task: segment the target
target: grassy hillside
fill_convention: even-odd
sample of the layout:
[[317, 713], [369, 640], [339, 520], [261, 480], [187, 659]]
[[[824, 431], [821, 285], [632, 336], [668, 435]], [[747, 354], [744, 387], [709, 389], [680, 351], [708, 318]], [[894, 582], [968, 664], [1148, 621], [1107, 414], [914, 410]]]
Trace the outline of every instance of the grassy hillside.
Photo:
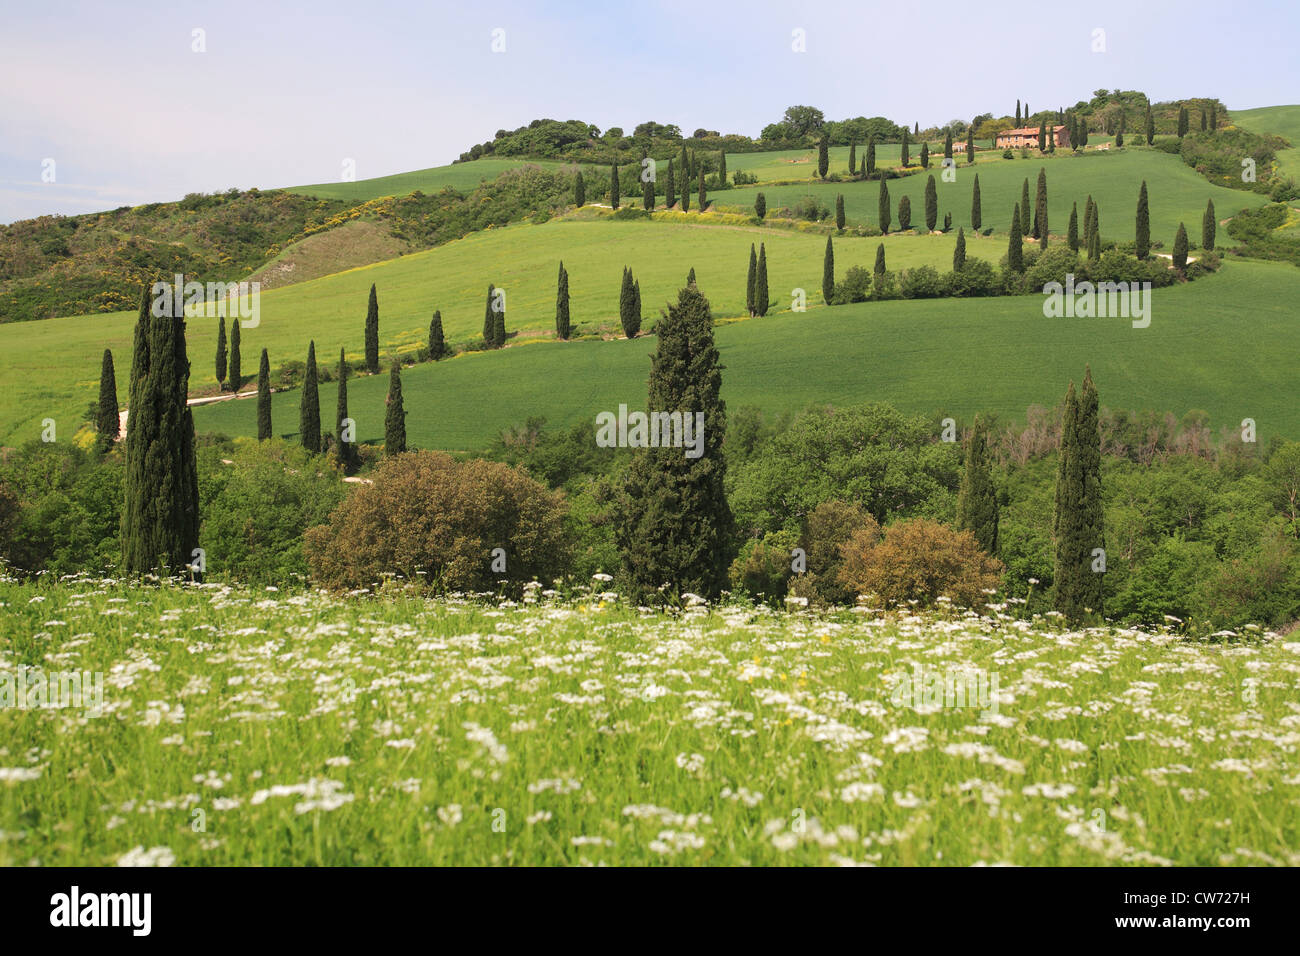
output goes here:
[[[889, 401], [906, 410], [969, 416], [981, 410], [1020, 419], [1030, 404], [1054, 405], [1062, 399], [1067, 381], [1079, 379], [1090, 362], [1105, 405], [1115, 408], [1209, 412], [1211, 427], [1237, 426], [1245, 416], [1257, 420], [1260, 442], [1276, 434], [1300, 439], [1300, 410], [1292, 399], [1294, 368], [1278, 358], [1300, 352], [1300, 332], [1289, 304], [1300, 295], [1300, 271], [1286, 264], [1231, 261], [1216, 275], [1189, 285], [1156, 291], [1150, 328], [1135, 329], [1124, 319], [1045, 319], [1040, 297], [873, 303], [789, 313], [725, 325], [716, 331], [724, 365], [724, 397], [731, 408], [752, 404], [773, 413], [822, 402]], [[468, 355], [403, 371], [408, 437], [414, 446], [472, 450], [482, 447], [504, 428], [543, 414], [555, 426], [566, 426], [622, 404], [643, 408], [653, 339], [558, 343]], [[353, 379], [349, 385], [350, 408], [362, 440], [382, 441], [386, 375]], [[195, 409], [196, 427], [235, 435], [255, 435], [255, 402], [243, 400]], [[275, 396], [273, 416], [277, 434], [296, 434], [300, 394], [296, 390]], [[335, 387], [321, 388], [322, 422], [334, 422]], [[702, 291], [719, 299], [707, 274], [701, 270]]]
[[287, 187], [286, 192], [356, 202], [388, 196], [404, 196], [417, 190], [431, 194], [447, 186], [467, 192], [482, 181], [494, 179], [504, 171], [527, 165], [535, 165], [547, 168], [558, 168], [561, 164], [557, 162], [514, 159], [482, 159], [472, 161], [350, 182], [321, 183], [301, 186]]
[[1277, 151], [1277, 161], [1282, 174], [1300, 181], [1300, 105], [1288, 105], [1233, 112], [1234, 124], [1255, 133], [1271, 133], [1283, 136], [1292, 143], [1292, 148]]
[[[1074, 156], [1063, 152], [1052, 158], [1012, 159], [991, 158], [977, 163], [973, 171], [959, 160], [954, 183], [943, 183], [937, 159], [929, 171], [888, 182], [893, 226], [897, 228], [897, 205], [903, 194], [911, 198], [913, 227], [924, 224], [924, 191], [928, 175], [935, 175], [941, 225], [944, 213], [953, 213], [953, 228], [969, 226], [974, 172], [980, 176], [983, 228], [1006, 231], [1014, 205], [1020, 201], [1024, 179], [1029, 178], [1031, 204], [1034, 200], [1038, 171], [1045, 168], [1048, 182], [1049, 222], [1053, 234], [1065, 235], [1072, 203], [1079, 202], [1080, 216], [1089, 193], [1099, 204], [1102, 237], [1119, 241], [1134, 239], [1136, 206], [1140, 182], [1148, 182], [1152, 239], [1171, 245], [1179, 223], [1186, 223], [1191, 241], [1199, 241], [1200, 222], [1208, 199], [1213, 199], [1220, 219], [1239, 209], [1256, 207], [1268, 201], [1262, 196], [1212, 185], [1175, 156], [1146, 148]], [[769, 209], [793, 205], [806, 196], [813, 196], [833, 211], [836, 195], [843, 194], [847, 218], [851, 223], [878, 226], [879, 181], [749, 187], [717, 193], [717, 204], [751, 210], [756, 192], [764, 191]], [[753, 160], [778, 154], [754, 154]]]
[[[640, 281], [645, 314], [650, 322], [693, 266], [710, 291], [718, 316], [734, 316], [744, 312], [746, 271], [750, 243], [767, 242], [771, 295], [787, 309], [794, 286], [806, 288], [811, 304], [819, 303], [825, 237], [777, 228], [707, 226], [644, 221], [613, 221], [606, 217], [486, 230], [436, 248], [263, 293], [260, 326], [243, 332], [242, 349], [244, 372], [254, 375], [261, 348], [268, 348], [272, 364], [305, 359], [309, 339], [315, 339], [319, 356], [335, 356], [342, 346], [353, 356], [361, 355], [368, 290], [373, 282], [379, 290], [381, 347], [412, 350], [425, 340], [432, 311], [440, 308], [450, 342], [480, 337], [488, 282], [507, 289], [507, 328], [524, 336], [553, 332], [556, 275], [561, 258], [569, 271], [574, 329], [618, 328], [617, 309], [622, 266], [632, 264]], [[0, 402], [6, 410], [0, 425], [0, 444], [15, 444], [39, 434], [41, 420], [52, 416], [64, 428], [75, 428], [96, 396], [102, 350], [111, 347], [117, 362], [119, 395], [125, 401], [134, 313], [123, 312], [90, 318], [64, 318], [0, 326]], [[944, 269], [950, 267], [954, 238], [912, 236], [887, 239], [889, 268], [928, 264]], [[194, 318], [188, 324], [192, 390], [212, 386], [217, 320]], [[862, 238], [837, 241], [839, 268], [872, 263], [879, 240]]]

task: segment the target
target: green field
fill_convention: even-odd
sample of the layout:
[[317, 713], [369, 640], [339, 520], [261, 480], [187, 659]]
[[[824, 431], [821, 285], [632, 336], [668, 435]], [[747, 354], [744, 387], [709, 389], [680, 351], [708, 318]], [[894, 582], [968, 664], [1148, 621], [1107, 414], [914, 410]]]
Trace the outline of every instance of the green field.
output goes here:
[[[1045, 319], [1040, 296], [958, 300], [898, 301], [813, 309], [801, 316], [788, 312], [720, 326], [716, 334], [724, 366], [722, 395], [732, 409], [751, 404], [767, 412], [796, 411], [812, 403], [847, 404], [879, 399], [916, 413], [943, 412], [968, 417], [983, 411], [1022, 421], [1029, 405], [1055, 406], [1090, 362], [1105, 406], [1119, 409], [1209, 413], [1211, 428], [1238, 427], [1243, 417], [1255, 418], [1261, 443], [1276, 435], [1300, 439], [1300, 409], [1293, 399], [1294, 363], [1280, 358], [1300, 354], [1300, 328], [1291, 305], [1300, 295], [1300, 271], [1287, 264], [1231, 261], [1217, 275], [1155, 293], [1150, 327], [1135, 330], [1126, 319]], [[540, 415], [559, 428], [619, 406], [644, 407], [652, 337], [629, 341], [548, 343], [469, 355], [407, 369], [402, 375], [408, 437], [413, 446], [466, 450], [481, 449], [503, 429]], [[382, 441], [387, 375], [351, 379], [348, 398], [360, 441]], [[195, 409], [196, 428], [233, 435], [255, 435], [255, 402], [240, 400]], [[273, 418], [278, 434], [296, 434], [300, 394], [296, 389], [274, 397]], [[321, 388], [322, 421], [333, 427], [335, 387]], [[703, 292], [713, 294], [705, 276], [701, 278]]]
[[893, 865], [1300, 865], [1299, 762], [1291, 746], [1296, 642], [1272, 635], [1219, 644], [1107, 627], [1067, 633], [1005, 616], [924, 618], [845, 612], [829, 618], [725, 606], [678, 615], [646, 614], [600, 598], [497, 608], [398, 596], [374, 600], [227, 588], [126, 587], [109, 582], [19, 585], [0, 580], [0, 633], [13, 666], [102, 675], [100, 700], [85, 690], [62, 706], [6, 706], [0, 718], [0, 866], [223, 865], [870, 864]]
[[507, 170], [526, 165], [535, 165], [547, 168], [557, 168], [563, 164], [556, 162], [489, 158], [350, 182], [337, 182], [288, 187], [286, 191], [325, 198], [361, 201], [388, 196], [404, 196], [418, 190], [427, 193], [435, 193], [447, 186], [464, 191], [472, 189], [482, 181], [494, 179]]
[[1238, 111], [1232, 113], [1233, 124], [1256, 133], [1273, 133], [1284, 137], [1292, 144], [1291, 148], [1278, 151], [1277, 160], [1282, 175], [1291, 177], [1300, 182], [1300, 105], [1288, 105]]
[[[446, 333], [451, 343], [480, 337], [488, 282], [506, 288], [508, 329], [528, 334], [553, 334], [557, 268], [562, 259], [569, 272], [575, 330], [618, 329], [617, 311], [622, 267], [634, 264], [648, 325], [683, 283], [691, 266], [710, 291], [717, 316], [738, 316], [745, 308], [745, 273], [751, 243], [767, 243], [772, 297], [788, 308], [794, 286], [808, 290], [810, 304], [819, 303], [825, 236], [771, 227], [730, 227], [643, 221], [612, 221], [606, 217], [487, 230], [427, 251], [262, 293], [260, 326], [243, 332], [241, 353], [245, 375], [255, 375], [260, 350], [267, 347], [273, 367], [289, 359], [305, 360], [309, 340], [314, 338], [321, 361], [334, 362], [341, 346], [353, 357], [361, 356], [368, 289], [377, 284], [382, 348], [411, 349], [426, 341], [432, 310], [441, 309]], [[0, 426], [0, 443], [16, 444], [38, 435], [44, 418], [53, 417], [68, 437], [97, 395], [102, 349], [112, 348], [117, 363], [119, 396], [125, 400], [134, 314], [115, 313], [0, 325], [0, 402], [7, 411]], [[888, 264], [894, 269], [922, 264], [949, 269], [955, 237], [897, 237], [888, 241]], [[215, 319], [191, 319], [188, 325], [192, 389], [215, 385], [212, 371], [217, 329]], [[841, 270], [854, 263], [871, 266], [879, 239], [841, 239], [837, 245]]]
[[[1077, 201], [1081, 218], [1088, 194], [1099, 204], [1102, 237], [1119, 241], [1134, 239], [1137, 198], [1141, 181], [1148, 182], [1151, 238], [1171, 246], [1180, 221], [1186, 224], [1191, 241], [1198, 242], [1201, 219], [1208, 199], [1213, 199], [1220, 220], [1240, 209], [1257, 207], [1268, 201], [1257, 194], [1214, 186], [1176, 157], [1145, 148], [1115, 152], [1012, 160], [997, 159], [978, 163], [973, 171], [958, 161], [955, 183], [944, 183], [937, 164], [928, 171], [888, 182], [893, 228], [898, 228], [897, 204], [904, 194], [911, 198], [913, 228], [924, 228], [924, 192], [928, 175], [935, 175], [941, 226], [945, 213], [952, 212], [954, 226], [969, 229], [974, 172], [979, 173], [981, 192], [982, 228], [1005, 232], [1009, 227], [1012, 208], [1021, 201], [1023, 182], [1028, 177], [1032, 204], [1040, 167], [1047, 173], [1049, 221], [1052, 234], [1065, 236], [1072, 204]], [[879, 181], [739, 188], [716, 194], [716, 204], [751, 211], [756, 193], [764, 192], [769, 210], [793, 205], [804, 196], [813, 196], [833, 211], [837, 195], [844, 195], [846, 218], [853, 224], [878, 226]]]

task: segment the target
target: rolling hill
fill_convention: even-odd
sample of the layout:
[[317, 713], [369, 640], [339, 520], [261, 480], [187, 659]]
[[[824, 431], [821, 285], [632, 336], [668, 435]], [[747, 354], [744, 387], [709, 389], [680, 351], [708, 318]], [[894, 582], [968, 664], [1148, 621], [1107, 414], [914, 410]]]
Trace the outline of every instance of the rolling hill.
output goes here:
[[1291, 144], [1291, 148], [1277, 151], [1277, 163], [1282, 174], [1293, 178], [1300, 182], [1300, 105], [1288, 105], [1238, 111], [1233, 113], [1233, 123], [1254, 133], [1271, 133], [1285, 137]]

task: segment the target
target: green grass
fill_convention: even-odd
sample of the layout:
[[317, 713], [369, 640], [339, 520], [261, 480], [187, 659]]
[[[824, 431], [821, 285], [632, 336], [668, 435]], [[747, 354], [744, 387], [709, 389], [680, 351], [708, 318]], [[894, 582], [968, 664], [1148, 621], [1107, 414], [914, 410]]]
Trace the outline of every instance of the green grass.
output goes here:
[[[506, 288], [508, 329], [527, 335], [553, 333], [556, 275], [561, 258], [569, 271], [575, 329], [618, 328], [617, 308], [622, 267], [634, 265], [648, 324], [681, 286], [692, 265], [711, 292], [717, 316], [740, 315], [745, 307], [745, 274], [750, 243], [767, 243], [772, 297], [788, 307], [793, 287], [807, 288], [810, 301], [819, 302], [825, 236], [778, 228], [711, 226], [644, 221], [614, 221], [604, 218], [490, 229], [424, 252], [262, 293], [260, 326], [243, 332], [241, 351], [245, 376], [255, 375], [261, 348], [267, 347], [273, 368], [290, 359], [304, 360], [312, 338], [323, 361], [333, 362], [341, 346], [353, 357], [361, 356], [368, 289], [377, 284], [382, 348], [409, 350], [426, 341], [432, 310], [441, 309], [446, 334], [452, 343], [480, 336], [488, 282]], [[116, 359], [119, 397], [125, 403], [134, 314], [111, 314], [0, 325], [0, 443], [17, 444], [39, 435], [43, 418], [54, 418], [63, 436], [70, 437], [97, 396], [102, 350], [111, 347]], [[948, 269], [955, 239], [912, 236], [888, 240], [890, 268], [927, 264]], [[188, 327], [192, 390], [213, 385], [216, 319], [190, 319]], [[879, 240], [843, 239], [837, 244], [839, 265], [871, 264]]]
[[[1104, 405], [1121, 410], [1208, 411], [1212, 429], [1236, 428], [1247, 416], [1256, 420], [1262, 443], [1275, 435], [1300, 439], [1300, 409], [1294, 401], [1292, 356], [1300, 353], [1300, 333], [1291, 304], [1300, 296], [1300, 271], [1287, 264], [1231, 261], [1217, 275], [1154, 293], [1151, 327], [1135, 330], [1126, 319], [1047, 319], [1039, 296], [965, 300], [896, 301], [783, 313], [719, 326], [716, 336], [723, 362], [723, 396], [731, 409], [752, 404], [769, 413], [796, 411], [812, 403], [846, 404], [881, 399], [908, 411], [970, 417], [981, 411], [1022, 420], [1029, 405], [1054, 406], [1090, 362]], [[561, 428], [623, 404], [643, 408], [653, 337], [629, 341], [547, 343], [423, 364], [402, 372], [408, 437], [413, 446], [466, 450], [481, 449], [504, 429], [539, 414]], [[387, 375], [351, 379], [348, 398], [361, 440], [382, 441]], [[255, 403], [243, 400], [195, 409], [196, 428], [234, 435], [255, 435]], [[272, 411], [277, 434], [297, 433], [299, 392], [276, 395]], [[335, 387], [321, 388], [322, 422], [334, 422]], [[971, 255], [1002, 247], [997, 239], [979, 239], [969, 245]], [[701, 290], [713, 296], [708, 274], [701, 272]]]
[[1284, 137], [1292, 144], [1291, 148], [1278, 151], [1277, 160], [1281, 173], [1300, 182], [1300, 105], [1287, 105], [1232, 112], [1232, 120], [1234, 124], [1255, 133], [1273, 133]]
[[[0, 866], [105, 866], [140, 857], [180, 865], [878, 864], [885, 865], [1298, 865], [1300, 761], [1284, 741], [1294, 730], [1295, 641], [1259, 635], [1232, 644], [1193, 643], [1166, 632], [1051, 630], [1005, 618], [907, 618], [844, 612], [830, 619], [725, 606], [683, 616], [646, 614], [598, 599], [499, 608], [410, 598], [342, 599], [319, 593], [0, 582], [6, 667], [103, 674], [102, 716], [92, 716], [83, 698], [64, 708], [7, 706], [0, 715]], [[917, 672], [972, 686], [971, 698], [928, 700], [900, 692]]]
[[[959, 160], [954, 183], [944, 183], [936, 160], [930, 170], [888, 182], [893, 229], [898, 225], [897, 205], [903, 194], [911, 198], [913, 228], [924, 228], [924, 191], [928, 175], [935, 176], [939, 208], [938, 224], [949, 211], [953, 216], [953, 228], [964, 227], [969, 231], [974, 173], [979, 172], [983, 230], [1007, 231], [1012, 210], [1021, 199], [1024, 179], [1029, 178], [1031, 205], [1034, 201], [1038, 171], [1046, 168], [1051, 234], [1065, 236], [1072, 204], [1079, 204], [1080, 228], [1087, 195], [1099, 203], [1102, 237], [1119, 241], [1134, 239], [1137, 198], [1142, 180], [1148, 182], [1151, 237], [1171, 246], [1180, 221], [1187, 225], [1190, 237], [1197, 238], [1207, 200], [1213, 199], [1220, 218], [1226, 218], [1239, 209], [1257, 207], [1268, 200], [1256, 194], [1214, 186], [1176, 157], [1144, 148], [1078, 156], [1059, 153], [1056, 158], [1041, 158], [980, 161], [972, 171]], [[792, 206], [804, 196], [814, 196], [833, 212], [837, 195], [844, 195], [846, 216], [851, 223], [878, 227], [879, 181], [834, 183], [740, 188], [718, 193], [715, 200], [722, 206], [752, 211], [755, 194], [764, 192], [769, 210]]]
[[483, 180], [492, 180], [507, 170], [526, 165], [535, 165], [547, 168], [557, 168], [563, 164], [557, 162], [489, 158], [350, 182], [337, 182], [288, 187], [286, 191], [319, 197], [361, 201], [388, 196], [405, 196], [417, 190], [427, 193], [435, 193], [447, 186], [464, 191], [474, 188]]

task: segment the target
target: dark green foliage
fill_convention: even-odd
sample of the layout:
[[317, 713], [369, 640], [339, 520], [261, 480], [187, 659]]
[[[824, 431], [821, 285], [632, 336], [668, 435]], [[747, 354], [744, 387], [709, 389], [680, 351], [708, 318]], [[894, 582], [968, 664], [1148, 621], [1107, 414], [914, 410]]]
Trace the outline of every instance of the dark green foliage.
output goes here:
[[978, 233], [982, 226], [982, 210], [981, 197], [978, 174], [975, 175], [972, 196], [971, 223], [974, 230]]
[[1147, 186], [1145, 180], [1141, 184], [1138, 201], [1136, 219], [1136, 229], [1135, 254], [1139, 260], [1147, 258], [1150, 251], [1150, 230]]
[[1155, 132], [1154, 121], [1152, 110], [1148, 104], [1145, 118], [1144, 131], [1146, 143], [1149, 146], [1153, 144]]
[[123, 571], [133, 575], [157, 571], [176, 575], [188, 568], [198, 544], [200, 520], [194, 428], [191, 412], [187, 406], [189, 362], [186, 352], [184, 306], [178, 294], [168, 310], [160, 298], [158, 315], [153, 314], [150, 286], [145, 286], [135, 337], [137, 352], [134, 357], [126, 443], [126, 466], [121, 538]]
[[964, 465], [957, 501], [956, 524], [957, 529], [972, 532], [980, 548], [988, 554], [996, 556], [998, 551], [999, 508], [987, 446], [987, 429], [982, 417], [978, 415], [966, 443]]
[[430, 323], [428, 339], [428, 352], [430, 360], [437, 361], [446, 355], [447, 349], [440, 310], [435, 310]]
[[829, 167], [828, 140], [826, 136], [822, 136], [819, 141], [818, 146], [818, 176], [824, 180], [827, 175]]
[[675, 178], [673, 158], [669, 157], [665, 185], [666, 195], [665, 204], [667, 209], [673, 207], [676, 203]]
[[886, 257], [884, 243], [879, 243], [874, 263], [873, 274], [874, 279], [878, 282], [886, 273]]
[[929, 169], [930, 161], [928, 142], [922, 142], [919, 161], [922, 169]]
[[755, 246], [751, 243], [751, 249], [748, 268], [746, 291], [746, 304], [747, 312], [751, 317], [755, 315], [755, 296], [757, 276], [757, 254]]
[[385, 455], [391, 457], [407, 451], [406, 437], [405, 414], [399, 363], [394, 362], [390, 370], [390, 382], [386, 398], [385, 423]]
[[579, 207], [584, 206], [586, 197], [585, 186], [585, 180], [580, 170], [575, 177], [574, 192], [574, 204]]
[[1180, 139], [1187, 134], [1189, 126], [1189, 120], [1188, 111], [1185, 106], [1179, 109], [1177, 124], [1177, 134]]
[[1015, 119], [1015, 127], [1018, 128], [1021, 126], [1022, 118], [1020, 101], [1016, 100]]
[[1077, 253], [1079, 249], [1078, 214], [1077, 201], [1072, 204], [1072, 208], [1068, 224], [1067, 239], [1067, 244], [1071, 250]]
[[1217, 128], [1217, 106], [1212, 104], [1211, 107], [1209, 117], [1209, 130], [1212, 134]]
[[702, 169], [698, 175], [698, 212], [703, 213], [707, 207], [706, 180]]
[[878, 212], [879, 226], [882, 233], [888, 234], [891, 222], [891, 208], [889, 190], [886, 182], [882, 179], [880, 184], [880, 188], [878, 202]]
[[638, 449], [629, 470], [625, 490], [624, 518], [616, 533], [618, 548], [636, 600], [674, 600], [686, 592], [713, 599], [727, 586], [727, 571], [730, 564], [733, 520], [724, 488], [726, 461], [722, 451], [726, 429], [725, 405], [720, 397], [721, 367], [713, 339], [713, 323], [707, 299], [693, 286], [685, 288], [656, 327], [657, 345], [651, 366], [647, 409], [703, 416], [702, 454], [689, 458], [682, 447]]
[[646, 178], [643, 172], [642, 192], [643, 208], [647, 211], [653, 211], [655, 207], [655, 184], [653, 180]]
[[901, 165], [905, 168], [910, 167], [909, 134], [904, 126], [901, 145]]
[[836, 203], [835, 218], [837, 230], [842, 232], [845, 226], [846, 218], [845, 220], [844, 198], [842, 194], [838, 194], [836, 198]]
[[683, 147], [682, 156], [681, 167], [679, 171], [679, 179], [680, 207], [682, 212], [688, 212], [690, 207], [690, 185], [689, 164], [687, 158], [685, 149]]
[[875, 138], [873, 134], [868, 140], [866, 155], [864, 162], [864, 178], [869, 178], [875, 174], [876, 170], [876, 151]]
[[721, 150], [719, 154], [719, 160], [718, 181], [724, 188], [727, 181], [727, 175], [726, 154], [725, 150]]
[[1020, 232], [1022, 236], [1030, 234], [1031, 230], [1031, 214], [1029, 184], [1027, 176], [1022, 184], [1022, 194], [1021, 201], [1017, 208], [1020, 210]]
[[911, 209], [910, 198], [905, 195], [900, 198], [898, 210], [899, 229], [905, 231], [911, 229]]
[[761, 220], [765, 218], [766, 210], [766, 199], [764, 193], [760, 192], [756, 196], [754, 209], [757, 218]]
[[120, 419], [117, 398], [114, 363], [111, 350], [105, 349], [102, 357], [100, 387], [95, 421], [96, 439], [96, 447], [102, 453], [107, 451], [118, 439], [120, 432]]
[[300, 404], [300, 440], [303, 448], [314, 454], [321, 451], [321, 429], [318, 384], [318, 373], [313, 339], [309, 346]]
[[621, 324], [626, 337], [630, 339], [636, 337], [639, 331], [641, 320], [639, 296], [631, 268], [625, 267], [621, 286], [619, 311]]
[[485, 306], [483, 333], [484, 344], [489, 347], [493, 345], [495, 338], [495, 322], [493, 309], [494, 303], [494, 285], [490, 283], [488, 288]]
[[1040, 168], [1036, 189], [1036, 201], [1034, 217], [1034, 236], [1040, 240], [1040, 251], [1048, 248], [1049, 231], [1047, 186], [1045, 170]]
[[228, 364], [228, 383], [231, 390], [237, 393], [242, 384], [241, 351], [241, 324], [238, 317], [232, 317]]
[[1213, 201], [1209, 199], [1203, 218], [1201, 247], [1207, 251], [1213, 251], [1215, 247], [1217, 224]]
[[857, 175], [856, 156], [856, 139], [850, 141], [848, 164], [848, 171], [850, 175]]
[[1124, 143], [1125, 125], [1122, 117], [1116, 133], [1115, 142], [1115, 147], [1119, 149], [1124, 147]]
[[373, 283], [370, 289], [365, 326], [364, 347], [364, 355], [367, 371], [371, 374], [376, 374], [379, 370], [379, 316], [376, 287]]
[[951, 129], [945, 130], [944, 157], [946, 159], [953, 159], [953, 145]]
[[1172, 252], [1173, 266], [1181, 272], [1186, 268], [1188, 255], [1188, 238], [1184, 224], [1180, 222], [1175, 239]]
[[1023, 272], [1024, 268], [1023, 261], [1023, 250], [1020, 210], [1018, 204], [1013, 211], [1013, 217], [1011, 221], [1007, 258], [1008, 269], [1017, 273]]
[[617, 211], [620, 207], [620, 198], [619, 185], [618, 166], [615, 162], [611, 167], [610, 204], [613, 209]]
[[258, 436], [260, 442], [272, 438], [271, 398], [269, 359], [267, 349], [264, 348], [261, 353], [259, 366], [257, 406]]
[[924, 194], [924, 207], [926, 227], [927, 232], [934, 232], [938, 220], [937, 191], [934, 175], [929, 175]]
[[1207, 131], [1207, 116], [1205, 110], [1201, 109], [1200, 112], [1200, 129], [1202, 132]]
[[1072, 623], [1103, 612], [1103, 587], [1104, 536], [1100, 476], [1100, 442], [1098, 398], [1089, 370], [1085, 374], [1082, 394], [1077, 396], [1072, 382], [1067, 393], [1059, 453], [1053, 527], [1055, 546], [1053, 604]]
[[503, 348], [507, 339], [506, 328], [506, 313], [504, 307], [494, 312], [494, 321], [492, 347], [496, 349]]
[[567, 340], [571, 335], [570, 316], [570, 299], [568, 275], [561, 260], [559, 267], [557, 286], [556, 315], [556, 332], [558, 339]]
[[758, 315], [765, 316], [770, 305], [769, 296], [767, 262], [764, 244], [760, 243], [760, 248], [756, 281], [755, 286], [755, 308]]
[[954, 250], [953, 263], [953, 272], [959, 272], [964, 268], [966, 259], [966, 244], [964, 236], [964, 229], [959, 227], [959, 232]]
[[823, 298], [828, 305], [832, 303], [834, 296], [834, 258], [832, 237], [828, 236], [825, 250], [822, 285]]
[[337, 372], [337, 393], [335, 443], [334, 449], [336, 461], [345, 468], [351, 467], [356, 462], [356, 444], [345, 440], [345, 420], [349, 418], [348, 410], [347, 381], [348, 367], [341, 347]]
[[223, 385], [227, 375], [227, 343], [225, 315], [219, 317], [219, 326], [215, 359], [215, 374], [218, 385]]

